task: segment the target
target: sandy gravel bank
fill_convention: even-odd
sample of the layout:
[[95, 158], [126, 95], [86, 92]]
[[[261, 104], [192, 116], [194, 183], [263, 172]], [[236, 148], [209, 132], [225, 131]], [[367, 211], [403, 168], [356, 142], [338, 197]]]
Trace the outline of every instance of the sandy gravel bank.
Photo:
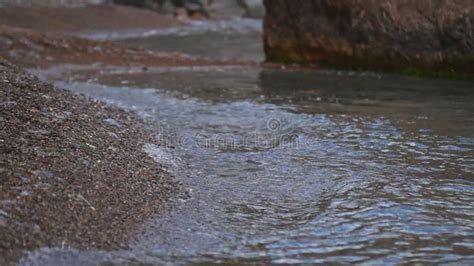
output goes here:
[[20, 69], [4, 61], [0, 61], [0, 237], [0, 265], [18, 260], [24, 250], [30, 250], [45, 246], [64, 246], [109, 249], [124, 247], [131, 234], [144, 219], [157, 211], [162, 201], [180, 190], [173, 178], [162, 170], [161, 166], [141, 151], [146, 142], [158, 144], [143, 127], [139, 119], [134, 115], [86, 98], [53, 87], [24, 72]]

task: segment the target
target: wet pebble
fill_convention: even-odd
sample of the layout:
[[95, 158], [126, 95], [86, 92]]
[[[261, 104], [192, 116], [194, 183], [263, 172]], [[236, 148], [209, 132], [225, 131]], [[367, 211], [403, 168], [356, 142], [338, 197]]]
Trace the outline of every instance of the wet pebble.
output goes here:
[[110, 146], [106, 149], [108, 150], [112, 150], [110, 151], [116, 152], [117, 150], [117, 148], [112, 146]]
[[42, 231], [39, 225], [35, 224], [33, 227], [33, 232], [36, 234], [40, 234]]
[[107, 132], [109, 136], [114, 137], [112, 138], [117, 138], [118, 139], [119, 138], [118, 135], [112, 132]]
[[104, 123], [105, 122], [109, 125], [114, 126], [120, 128], [121, 126], [121, 124], [117, 121], [115, 119], [109, 118], [108, 119], [104, 119]]
[[2, 226], [2, 227], [7, 225], [7, 220], [9, 217], [8, 213], [5, 211], [1, 209], [0, 210], [0, 226]]
[[55, 175], [51, 172], [43, 170], [36, 170], [32, 172], [35, 176], [43, 178], [50, 178], [54, 176]]
[[42, 129], [37, 129], [39, 130], [28, 130], [28, 132], [33, 134], [36, 135], [46, 135], [50, 133], [50, 131]]
[[17, 103], [16, 101], [5, 101], [0, 103], [0, 107], [12, 107], [18, 104]]

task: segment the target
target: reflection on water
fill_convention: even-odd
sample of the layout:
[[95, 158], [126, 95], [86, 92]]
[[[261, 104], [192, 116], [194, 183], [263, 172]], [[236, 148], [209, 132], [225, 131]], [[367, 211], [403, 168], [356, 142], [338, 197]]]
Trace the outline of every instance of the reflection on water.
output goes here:
[[293, 72], [238, 68], [220, 69], [204, 68], [151, 69], [147, 72], [105, 71], [88, 83], [88, 72], [76, 71], [78, 81], [57, 84], [136, 112], [155, 124], [155, 133], [164, 140], [162, 146], [146, 145], [145, 151], [166, 165], [190, 189], [191, 199], [173, 202], [145, 226], [143, 234], [133, 241], [131, 251], [114, 253], [69, 251], [51, 251], [50, 263], [81, 257], [84, 261], [107, 261], [140, 263], [187, 262], [272, 262], [293, 263], [300, 262], [345, 263], [362, 262], [377, 263], [474, 263], [474, 105], [473, 84], [467, 82], [427, 81], [391, 76], [362, 75], [334, 72]]

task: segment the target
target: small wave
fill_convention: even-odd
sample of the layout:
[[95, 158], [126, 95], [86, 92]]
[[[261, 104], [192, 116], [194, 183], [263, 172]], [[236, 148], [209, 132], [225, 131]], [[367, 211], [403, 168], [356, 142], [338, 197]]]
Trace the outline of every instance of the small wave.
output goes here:
[[244, 34], [250, 32], [262, 32], [262, 20], [245, 18], [236, 18], [231, 20], [219, 20], [197, 21], [191, 21], [189, 25], [159, 29], [139, 29], [115, 31], [90, 31], [79, 34], [82, 37], [95, 40], [119, 40], [135, 38], [145, 38], [153, 36], [159, 36], [168, 35], [181, 36], [206, 33], [207, 32], [238, 33]]

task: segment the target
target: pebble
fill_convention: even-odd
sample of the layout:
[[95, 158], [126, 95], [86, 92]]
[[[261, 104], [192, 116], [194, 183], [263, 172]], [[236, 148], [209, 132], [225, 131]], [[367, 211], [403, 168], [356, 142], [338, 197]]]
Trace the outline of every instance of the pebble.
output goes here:
[[41, 229], [39, 225], [35, 224], [33, 227], [33, 232], [37, 234], [40, 234], [42, 230]]
[[7, 212], [1, 209], [0, 210], [0, 218], [3, 217], [8, 218], [9, 216]]
[[0, 102], [0, 106], [4, 107], [3, 106], [7, 107], [12, 106], [18, 105], [17, 104], [17, 102], [15, 101], [6, 101], [1, 103]]
[[106, 149], [108, 150], [112, 150], [110, 151], [116, 152], [118, 149], [116, 147], [110, 146]]
[[50, 178], [54, 176], [55, 175], [51, 172], [43, 170], [36, 170], [32, 172], [35, 176], [45, 178]]
[[106, 119], [104, 119], [104, 123], [105, 122], [110, 125], [112, 126], [119, 127], [120, 129], [121, 125], [121, 124], [114, 119], [110, 118]]
[[118, 135], [112, 132], [107, 132], [111, 137], [119, 139], [117, 138], [119, 138]]
[[29, 133], [31, 133], [35, 135], [46, 135], [50, 133], [50, 131], [42, 129], [38, 129], [40, 130], [28, 130]]
[[8, 213], [1, 209], [0, 210], [0, 227], [4, 227], [7, 226], [7, 218], [9, 218], [9, 217]]
[[93, 149], [96, 149], [97, 147], [91, 144], [87, 143], [85, 143], [86, 145], [87, 146]]

